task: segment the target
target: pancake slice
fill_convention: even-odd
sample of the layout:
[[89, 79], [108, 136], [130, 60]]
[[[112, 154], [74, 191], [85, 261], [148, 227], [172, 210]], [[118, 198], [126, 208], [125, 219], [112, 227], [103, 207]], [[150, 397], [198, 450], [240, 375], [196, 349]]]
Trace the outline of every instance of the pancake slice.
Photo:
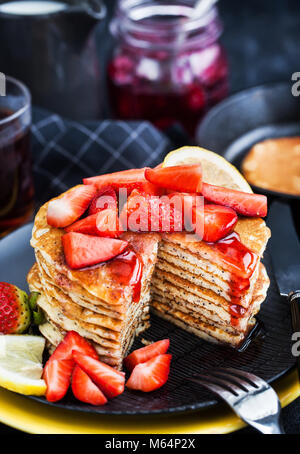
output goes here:
[[159, 246], [157, 261], [152, 281], [151, 291], [152, 299], [152, 309], [156, 314], [189, 331], [204, 339], [228, 344], [237, 347], [241, 344], [255, 323], [254, 315], [259, 311], [260, 305], [265, 298], [269, 284], [269, 280], [265, 268], [260, 261], [270, 234], [269, 230], [261, 219], [247, 219], [239, 219], [236, 227], [240, 240], [257, 255], [257, 261], [247, 280], [235, 275], [235, 268], [225, 266], [222, 255], [218, 256], [218, 251], [210, 243], [189, 241], [189, 236], [183, 233], [164, 235]]
[[205, 316], [203, 310], [198, 317], [197, 313], [183, 305], [178, 304], [176, 300], [170, 298], [162, 302], [161, 296], [153, 295], [152, 303], [152, 309], [155, 314], [165, 319], [179, 327], [194, 334], [200, 338], [215, 343], [224, 343], [238, 348], [245, 339], [250, 330], [254, 327], [256, 322], [254, 316], [258, 312], [260, 305], [264, 300], [269, 286], [269, 280], [265, 268], [261, 264], [260, 275], [256, 282], [254, 289], [252, 303], [253, 310], [247, 319], [246, 325], [243, 331], [236, 330], [230, 323], [222, 325], [223, 320], [221, 320], [216, 316], [215, 320], [212, 316]]

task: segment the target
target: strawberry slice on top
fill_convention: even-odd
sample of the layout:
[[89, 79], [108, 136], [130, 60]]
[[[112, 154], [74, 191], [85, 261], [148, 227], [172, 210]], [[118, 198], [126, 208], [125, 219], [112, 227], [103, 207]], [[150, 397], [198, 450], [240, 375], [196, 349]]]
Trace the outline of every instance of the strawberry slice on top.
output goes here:
[[97, 188], [94, 186], [79, 185], [66, 192], [63, 196], [50, 201], [48, 206], [47, 215], [47, 223], [53, 227], [62, 228], [71, 224], [77, 220], [87, 209], [97, 192]]
[[85, 234], [102, 236], [107, 237], [115, 238], [119, 237], [122, 232], [119, 221], [118, 216], [118, 212], [116, 208], [112, 209], [108, 208], [86, 217], [86, 218], [79, 220], [65, 229], [68, 232], [77, 232]]
[[162, 354], [157, 356], [156, 356], [146, 362], [138, 364], [133, 370], [129, 379], [126, 384], [128, 388], [145, 392], [150, 392], [155, 390], [163, 386], [167, 382], [170, 370], [170, 366], [172, 355], [168, 354]]
[[75, 366], [72, 377], [72, 390], [75, 397], [79, 400], [86, 403], [97, 406], [103, 405], [107, 403], [107, 400], [105, 396], [102, 392], [94, 383], [89, 377], [79, 366]]
[[120, 217], [120, 221], [123, 229], [136, 232], [182, 232], [183, 227], [181, 210], [177, 210], [176, 205], [170, 202], [170, 199], [167, 195], [159, 197], [143, 193], [137, 190], [133, 190], [122, 210]]
[[194, 222], [199, 225], [203, 224], [203, 239], [204, 241], [213, 243], [216, 242], [230, 234], [233, 230], [238, 220], [238, 217], [236, 213], [233, 209], [219, 205], [211, 204], [205, 204], [204, 206], [198, 209], [193, 209]]
[[217, 186], [205, 183], [203, 183], [202, 188], [202, 193], [206, 200], [212, 203], [230, 207], [234, 209], [238, 214], [251, 217], [265, 217], [267, 214], [267, 197], [263, 195], [243, 192], [235, 190]]
[[145, 178], [153, 184], [163, 188], [170, 189], [174, 191], [183, 192], [191, 192], [193, 193], [200, 192], [202, 187], [202, 168], [200, 164], [196, 164], [192, 165], [185, 165], [169, 167], [163, 167], [151, 169], [152, 168], [145, 168]]
[[96, 185], [99, 190], [105, 190], [108, 186], [116, 190], [123, 189], [127, 189], [127, 195], [130, 195], [133, 189], [138, 189], [146, 193], [155, 195], [159, 195], [161, 192], [158, 187], [149, 182], [145, 177], [145, 168], [140, 169], [131, 169], [117, 172], [83, 179], [83, 183], [86, 185]]
[[63, 247], [66, 261], [69, 267], [73, 269], [79, 269], [98, 264], [109, 260], [122, 253], [128, 245], [127, 241], [117, 239], [93, 236], [75, 232], [71, 232], [65, 234], [62, 238]]
[[115, 190], [112, 188], [108, 188], [101, 191], [99, 191], [92, 201], [90, 205], [88, 213], [91, 215], [95, 214], [102, 211], [106, 209], [113, 209], [117, 210], [118, 203], [117, 202], [117, 196]]
[[124, 389], [125, 381], [125, 374], [115, 369], [100, 361], [75, 351], [73, 353], [73, 357], [76, 363], [91, 379], [101, 390], [108, 398], [112, 398], [123, 393]]
[[129, 355], [125, 358], [124, 363], [126, 367], [131, 372], [137, 364], [143, 363], [158, 355], [166, 353], [169, 347], [170, 343], [169, 339], [164, 339], [151, 344], [141, 348], [134, 351]]

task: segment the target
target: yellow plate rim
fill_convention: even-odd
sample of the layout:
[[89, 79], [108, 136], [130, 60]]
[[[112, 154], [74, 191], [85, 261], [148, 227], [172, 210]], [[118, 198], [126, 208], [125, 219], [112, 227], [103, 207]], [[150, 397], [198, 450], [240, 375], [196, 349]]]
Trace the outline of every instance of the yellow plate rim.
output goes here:
[[[1, 404], [0, 409], [0, 422], [14, 428], [28, 433], [41, 434], [149, 434], [212, 434], [229, 433], [246, 426], [226, 405], [221, 404], [213, 407], [188, 414], [170, 416], [166, 415], [137, 417], [125, 416], [127, 417], [93, 415], [47, 406], [25, 397], [1, 388], [0, 393]], [[300, 387], [297, 373], [294, 369], [283, 377], [274, 383], [274, 387], [278, 394], [283, 408], [300, 396]]]

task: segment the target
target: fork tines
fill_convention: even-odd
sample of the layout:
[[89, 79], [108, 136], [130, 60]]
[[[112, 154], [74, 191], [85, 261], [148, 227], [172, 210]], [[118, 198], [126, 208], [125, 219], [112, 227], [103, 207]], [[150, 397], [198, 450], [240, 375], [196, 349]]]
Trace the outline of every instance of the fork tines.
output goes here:
[[[269, 386], [266, 382], [253, 374], [232, 368], [217, 368], [212, 370], [209, 370], [202, 374], [198, 374], [190, 378], [191, 381], [201, 384], [219, 395], [227, 391], [233, 395], [238, 396], [245, 393], [254, 392], [257, 390], [267, 389]], [[220, 396], [224, 398], [226, 396], [222, 395]]]

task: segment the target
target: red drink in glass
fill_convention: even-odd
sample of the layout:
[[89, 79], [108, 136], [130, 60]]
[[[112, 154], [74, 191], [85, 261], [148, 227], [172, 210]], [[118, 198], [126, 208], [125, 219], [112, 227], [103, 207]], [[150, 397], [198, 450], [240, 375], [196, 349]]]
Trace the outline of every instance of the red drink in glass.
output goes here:
[[0, 205], [0, 238], [30, 219], [33, 213], [33, 183], [31, 169], [30, 142], [31, 106], [31, 101], [29, 92], [25, 86], [13, 78], [6, 77], [6, 95], [0, 97]]

